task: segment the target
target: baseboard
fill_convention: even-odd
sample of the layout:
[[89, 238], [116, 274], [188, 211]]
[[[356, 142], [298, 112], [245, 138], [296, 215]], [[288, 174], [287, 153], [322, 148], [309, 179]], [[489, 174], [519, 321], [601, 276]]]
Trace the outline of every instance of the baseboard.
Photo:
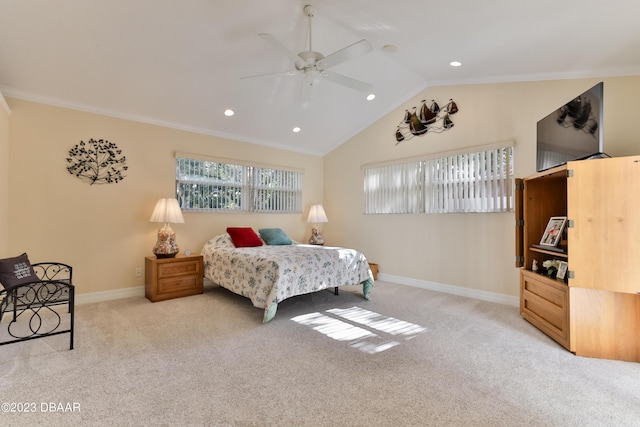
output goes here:
[[145, 289], [143, 285], [136, 287], [126, 288], [81, 294], [75, 294], [75, 304], [78, 305], [91, 303], [108, 301], [113, 300], [134, 297], [144, 297], [145, 293]]
[[[382, 273], [378, 273], [378, 280], [396, 284], [416, 287], [429, 290], [467, 297], [490, 302], [519, 307], [519, 297], [474, 289], [450, 285]], [[76, 295], [75, 302], [78, 305], [134, 297], [144, 297], [144, 286], [134, 287]], [[211, 286], [211, 283], [205, 280], [205, 287]]]
[[379, 280], [402, 285], [411, 286], [434, 291], [491, 302], [512, 306], [519, 307], [520, 301], [518, 296], [514, 296], [474, 289], [451, 285], [444, 284], [399, 276], [382, 273], [378, 273]]
[[[113, 290], [81, 294], [76, 294], [75, 299], [75, 304], [78, 305], [99, 302], [135, 297], [145, 297], [145, 286], [138, 286], [134, 287]], [[204, 288], [206, 289], [214, 285], [208, 280], [208, 279], [204, 278]]]

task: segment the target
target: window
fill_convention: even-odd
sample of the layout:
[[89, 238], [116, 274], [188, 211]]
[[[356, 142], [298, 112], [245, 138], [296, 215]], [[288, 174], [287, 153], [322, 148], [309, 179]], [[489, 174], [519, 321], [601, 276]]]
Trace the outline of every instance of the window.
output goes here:
[[397, 213], [449, 213], [472, 212], [509, 212], [513, 210], [513, 143], [491, 146], [478, 150], [443, 154], [429, 158], [364, 167], [365, 213], [374, 214]]
[[424, 161], [396, 164], [365, 168], [364, 172], [365, 180], [365, 213], [421, 213], [425, 211], [424, 198]]
[[188, 211], [297, 213], [302, 212], [302, 171], [283, 170], [251, 165], [233, 164], [223, 161], [214, 161], [202, 159], [195, 159], [193, 155], [176, 154], [176, 192], [181, 208]]

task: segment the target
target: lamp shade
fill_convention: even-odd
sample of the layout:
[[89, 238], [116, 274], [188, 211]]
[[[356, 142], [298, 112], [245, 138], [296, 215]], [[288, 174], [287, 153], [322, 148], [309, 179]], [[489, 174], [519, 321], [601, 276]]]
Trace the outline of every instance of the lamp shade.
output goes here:
[[173, 198], [160, 198], [157, 203], [149, 221], [151, 222], [170, 223], [184, 223], [184, 219], [177, 199]]
[[312, 205], [309, 212], [308, 221], [306, 222], [316, 224], [329, 222], [322, 205]]

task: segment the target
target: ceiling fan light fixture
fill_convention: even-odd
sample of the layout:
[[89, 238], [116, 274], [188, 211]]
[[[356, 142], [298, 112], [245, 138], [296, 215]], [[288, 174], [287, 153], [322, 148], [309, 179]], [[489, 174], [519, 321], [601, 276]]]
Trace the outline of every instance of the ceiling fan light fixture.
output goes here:
[[[258, 36], [268, 43], [291, 61], [296, 69], [285, 72], [271, 74], [290, 75], [300, 73], [304, 75], [304, 79], [301, 84], [299, 102], [304, 103], [311, 101], [311, 91], [316, 79], [325, 79], [337, 84], [365, 93], [371, 93], [372, 85], [334, 72], [330, 72], [326, 70], [372, 51], [373, 47], [367, 40], [363, 39], [325, 56], [321, 53], [313, 50], [312, 39], [312, 19], [317, 11], [312, 5], [305, 5], [304, 12], [308, 19], [308, 45], [307, 50], [296, 53], [290, 49], [270, 34], [266, 33], [259, 33]], [[262, 77], [270, 74], [264, 74], [250, 77]]]
[[310, 18], [314, 17], [318, 10], [311, 5], [305, 5], [304, 9], [303, 10], [306, 15]]

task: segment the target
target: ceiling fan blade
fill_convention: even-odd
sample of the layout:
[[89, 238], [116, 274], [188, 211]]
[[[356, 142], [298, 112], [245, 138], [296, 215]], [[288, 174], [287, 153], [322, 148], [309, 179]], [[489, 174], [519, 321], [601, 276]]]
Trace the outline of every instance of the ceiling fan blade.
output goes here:
[[329, 72], [324, 71], [321, 75], [328, 80], [333, 82], [350, 88], [362, 92], [371, 92], [373, 88], [373, 85], [357, 80], [351, 78], [340, 74]]
[[315, 83], [315, 78], [306, 75], [302, 82], [299, 100], [302, 104], [311, 100], [311, 95], [313, 87]]
[[240, 79], [244, 79], [259, 78], [263, 77], [280, 76], [293, 76], [297, 73], [293, 71], [282, 71], [280, 72], [269, 73], [263, 74], [255, 75], [240, 77]]
[[367, 40], [363, 39], [329, 55], [320, 60], [317, 65], [319, 69], [323, 70], [334, 66], [372, 51], [374, 49]]
[[257, 35], [270, 44], [282, 53], [298, 66], [304, 66], [305, 61], [297, 54], [288, 48], [278, 40], [270, 34], [265, 33], [261, 33]]

